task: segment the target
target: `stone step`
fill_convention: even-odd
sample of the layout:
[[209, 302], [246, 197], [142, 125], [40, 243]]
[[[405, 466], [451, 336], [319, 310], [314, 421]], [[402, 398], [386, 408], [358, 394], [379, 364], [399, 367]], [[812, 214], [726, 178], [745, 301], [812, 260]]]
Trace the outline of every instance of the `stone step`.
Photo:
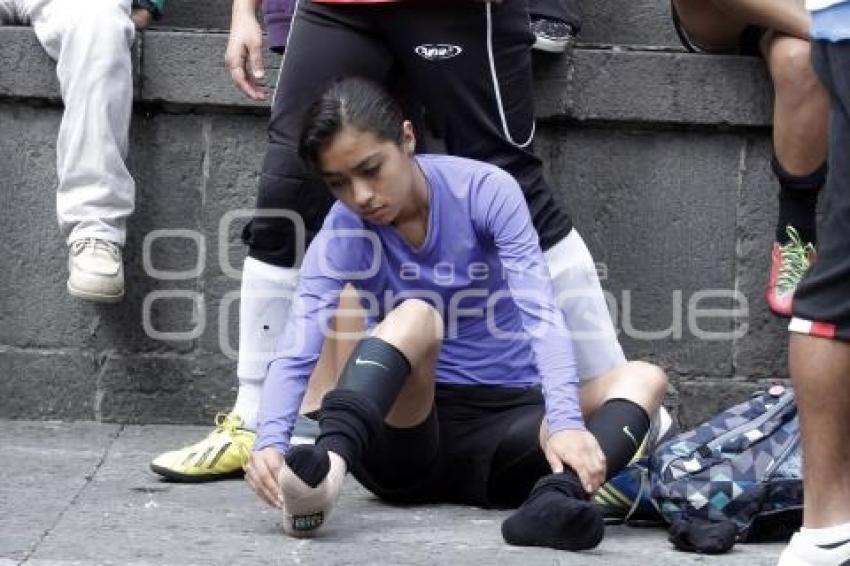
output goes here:
[[[584, 43], [679, 47], [681, 46], [670, 22], [670, 11], [669, 2], [654, 0], [635, 0], [628, 2], [617, 0], [581, 0], [580, 4], [583, 17], [583, 28], [579, 38]], [[214, 0], [204, 3], [204, 10], [198, 10], [197, 2], [190, 0], [169, 0], [164, 18], [155, 23], [156, 27], [228, 30], [230, 22], [230, 0]]]
[[[762, 126], [770, 124], [772, 99], [763, 65], [756, 58], [616, 49], [579, 48], [571, 58], [536, 57], [537, 116], [544, 119], [563, 118], [587, 121], [610, 121], [685, 125]], [[149, 31], [143, 34], [137, 44], [137, 101], [197, 106], [263, 107], [241, 95], [232, 84], [222, 56], [227, 45], [224, 33]], [[0, 64], [5, 69], [0, 78], [0, 97], [43, 98], [59, 98], [58, 86], [52, 71], [53, 64], [40, 47], [29, 28], [0, 28]], [[276, 82], [278, 58], [270, 55], [267, 59], [270, 86]]]

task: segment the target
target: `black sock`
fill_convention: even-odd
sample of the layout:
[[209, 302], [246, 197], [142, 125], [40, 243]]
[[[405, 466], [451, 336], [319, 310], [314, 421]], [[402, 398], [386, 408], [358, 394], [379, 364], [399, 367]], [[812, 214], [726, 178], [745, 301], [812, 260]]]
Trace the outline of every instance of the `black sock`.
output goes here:
[[552, 474], [545, 476], [538, 481], [525, 503], [502, 523], [502, 534], [507, 543], [520, 546], [539, 546], [573, 551], [594, 548], [602, 540], [604, 533], [604, 520], [601, 510], [592, 503], [577, 477], [573, 472], [558, 474]]
[[779, 213], [776, 231], [776, 241], [782, 244], [788, 243], [787, 226], [793, 226], [800, 235], [803, 242], [816, 243], [817, 234], [816, 227], [816, 210], [819, 193], [826, 180], [827, 164], [823, 165], [811, 173], [804, 175], [794, 175], [790, 173], [782, 166], [774, 154], [771, 164], [780, 186], [779, 195]]
[[611, 478], [629, 463], [645, 438], [650, 426], [650, 418], [642, 407], [631, 401], [624, 399], [618, 398], [607, 401], [589, 419], [586, 424], [587, 430], [595, 436], [606, 458], [606, 480]]
[[319, 413], [320, 432], [310, 458], [300, 455], [296, 459], [306, 458], [305, 462], [292, 470], [306, 482], [310, 483], [307, 478], [315, 479], [316, 471], [322, 467], [313, 459], [320, 459], [318, 449], [335, 452], [344, 459], [349, 469], [361, 459], [370, 441], [391, 409], [411, 370], [409, 362], [397, 348], [377, 337], [370, 337], [361, 341], [354, 350], [341, 374], [337, 388], [325, 395]]
[[350, 470], [355, 462], [359, 462], [371, 439], [383, 422], [384, 416], [367, 396], [360, 392], [337, 389], [326, 394], [322, 403], [322, 415], [319, 422], [321, 431], [315, 445], [325, 450], [331, 450], [343, 458]]
[[327, 451], [323, 448], [311, 445], [300, 445], [292, 447], [288, 450], [285, 456], [285, 460], [288, 467], [300, 478], [311, 487], [315, 488], [327, 475], [330, 469], [330, 460]]

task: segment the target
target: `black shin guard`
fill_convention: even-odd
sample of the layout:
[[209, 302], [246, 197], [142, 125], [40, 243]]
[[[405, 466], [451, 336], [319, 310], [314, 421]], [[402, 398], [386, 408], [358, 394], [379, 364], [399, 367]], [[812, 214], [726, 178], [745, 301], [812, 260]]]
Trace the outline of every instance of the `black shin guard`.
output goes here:
[[339, 454], [350, 468], [354, 462], [359, 461], [370, 440], [392, 407], [411, 370], [410, 363], [398, 349], [380, 338], [370, 337], [360, 342], [354, 350], [342, 372], [337, 388], [326, 395], [322, 403], [320, 423], [320, 432], [316, 445]]
[[776, 240], [781, 244], [788, 243], [787, 227], [792, 226], [798, 231], [803, 242], [816, 243], [816, 209], [819, 192], [826, 182], [827, 167], [826, 163], [811, 173], [804, 175], [794, 175], [788, 172], [774, 155], [771, 161], [773, 171], [780, 185], [779, 198], [779, 212], [776, 230]]
[[642, 443], [650, 428], [650, 418], [642, 407], [629, 400], [619, 398], [607, 401], [591, 416], [586, 425], [587, 430], [595, 436], [606, 459], [606, 480], [611, 478], [629, 463]]
[[333, 451], [344, 459], [349, 469], [361, 458], [369, 442], [391, 409], [411, 370], [410, 363], [398, 349], [380, 338], [370, 337], [361, 341], [354, 350], [341, 374], [337, 388], [324, 396], [319, 417], [320, 431], [315, 446], [294, 447], [287, 453], [286, 462], [296, 475], [313, 487], [319, 484], [327, 474], [330, 467], [327, 451]]

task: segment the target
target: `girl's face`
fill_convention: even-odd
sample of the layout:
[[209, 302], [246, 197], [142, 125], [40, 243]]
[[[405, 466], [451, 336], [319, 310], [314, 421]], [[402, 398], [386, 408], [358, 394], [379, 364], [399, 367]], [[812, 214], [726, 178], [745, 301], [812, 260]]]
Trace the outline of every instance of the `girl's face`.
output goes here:
[[411, 123], [405, 120], [403, 128], [403, 140], [400, 146], [393, 142], [379, 140], [374, 133], [347, 127], [338, 133], [331, 142], [318, 156], [318, 163], [321, 176], [334, 196], [357, 214], [372, 223], [385, 225], [392, 224], [411, 211], [411, 207], [416, 201], [413, 194], [416, 165], [412, 158], [415, 140]]

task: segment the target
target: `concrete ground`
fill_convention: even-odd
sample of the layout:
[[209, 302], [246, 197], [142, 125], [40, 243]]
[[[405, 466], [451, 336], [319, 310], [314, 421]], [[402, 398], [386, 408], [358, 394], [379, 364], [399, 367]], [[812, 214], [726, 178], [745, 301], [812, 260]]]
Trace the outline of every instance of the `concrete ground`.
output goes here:
[[609, 527], [604, 542], [594, 551], [579, 554], [506, 546], [498, 529], [506, 513], [454, 506], [394, 507], [380, 503], [350, 478], [325, 535], [312, 541], [285, 538], [276, 512], [261, 505], [241, 480], [196, 485], [165, 483], [147, 469], [149, 460], [159, 452], [199, 438], [207, 429], [181, 426], [127, 426], [82, 422], [75, 423], [0, 421], [0, 442], [6, 462], [0, 469], [0, 566], [28, 564], [42, 566], [113, 564], [129, 565], [306, 564], [590, 564], [621, 565], [705, 563], [754, 566], [774, 564], [783, 545], [739, 545], [729, 554], [715, 558], [679, 553], [667, 542], [664, 529], [623, 527]]

